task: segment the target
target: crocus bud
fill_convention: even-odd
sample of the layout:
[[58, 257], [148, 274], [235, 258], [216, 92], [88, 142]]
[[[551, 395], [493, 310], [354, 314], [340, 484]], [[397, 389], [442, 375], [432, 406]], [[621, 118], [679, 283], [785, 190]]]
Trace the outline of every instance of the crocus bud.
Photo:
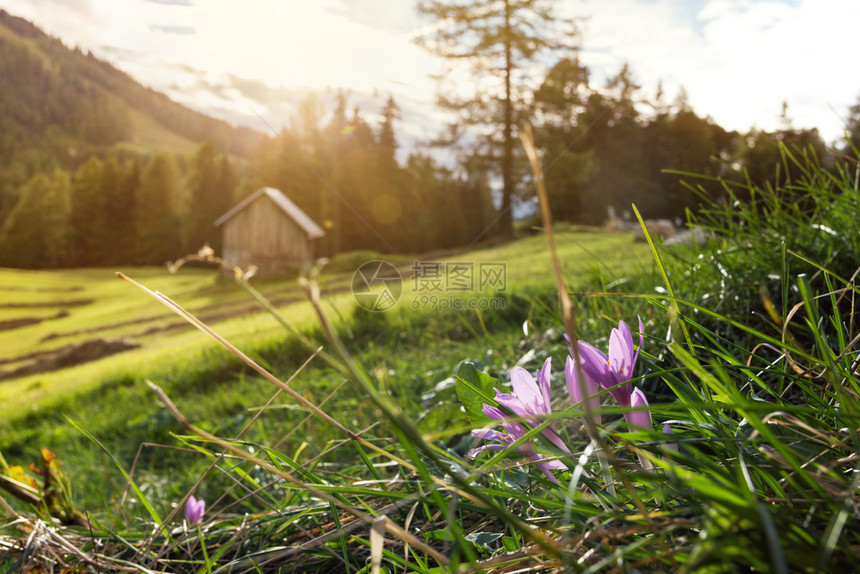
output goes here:
[[185, 516], [191, 526], [196, 525], [201, 519], [205, 511], [205, 501], [202, 499], [196, 499], [192, 494], [187, 500], [185, 510]]
[[[596, 396], [599, 391], [598, 383], [586, 375], [581, 378], [578, 375], [575, 361], [571, 356], [567, 356], [565, 366], [565, 375], [568, 392], [571, 400], [574, 404], [583, 403], [583, 409], [586, 407], [584, 401], [587, 400], [592, 412], [600, 408], [600, 404], [599, 397]], [[595, 424], [602, 424], [601, 415], [595, 412], [593, 419]], [[586, 391], [583, 397], [582, 390]]]
[[640, 389], [636, 388], [631, 394], [631, 400], [630, 404], [631, 408], [640, 408], [645, 407], [644, 410], [626, 412], [624, 415], [629, 427], [636, 427], [647, 430], [651, 430], [653, 425], [650, 411], [649, 404], [644, 394]]
[[[674, 442], [667, 441], [665, 444], [665, 448], [673, 451], [677, 453], [679, 450], [678, 444]], [[664, 423], [663, 427], [662, 432], [667, 435], [672, 435], [673, 433], [672, 427], [668, 423]]]

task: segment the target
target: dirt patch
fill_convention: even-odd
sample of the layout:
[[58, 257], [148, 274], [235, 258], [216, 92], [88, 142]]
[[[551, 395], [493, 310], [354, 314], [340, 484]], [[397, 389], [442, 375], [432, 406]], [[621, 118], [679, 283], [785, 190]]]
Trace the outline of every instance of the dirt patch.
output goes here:
[[56, 339], [95, 333], [125, 327], [132, 325], [145, 323], [158, 320], [160, 316], [152, 316], [142, 318], [103, 325], [96, 327], [63, 332], [53, 332], [41, 337], [40, 342], [45, 342]]
[[4, 286], [0, 286], [0, 291], [25, 292], [35, 292], [48, 293], [61, 292], [59, 293], [81, 291], [85, 288], [81, 286], [61, 287], [48, 287], [36, 288], [2, 285]]
[[52, 320], [66, 317], [70, 314], [66, 310], [62, 310], [52, 317], [26, 317], [10, 320], [0, 321], [0, 331], [11, 330], [37, 324], [47, 320]]
[[[26, 354], [4, 359], [0, 359], [0, 365], [3, 365], [11, 363], [17, 363], [39, 359], [39, 358], [53, 355], [57, 351], [38, 351]], [[0, 374], [2, 374], [1, 370]]]
[[74, 300], [57, 301], [53, 301], [41, 303], [10, 303], [0, 304], [0, 308], [5, 308], [9, 309], [18, 308], [46, 308], [69, 307], [75, 307], [89, 305], [96, 301], [93, 299], [72, 299]]
[[[120, 352], [140, 347], [141, 343], [129, 339], [97, 338], [75, 345], [67, 345], [51, 351], [40, 351], [5, 359], [0, 359], [0, 365], [28, 361], [25, 365], [12, 369], [0, 370], [0, 381], [8, 380], [28, 375], [47, 372], [85, 363]], [[178, 319], [147, 328], [145, 325], [154, 321], [164, 321], [165, 317], [160, 315], [113, 323], [86, 329], [51, 333], [42, 338], [43, 342], [50, 340], [74, 336], [91, 335], [108, 330], [136, 325], [144, 326], [141, 331], [133, 334], [134, 338], [171, 332], [178, 330], [193, 328], [185, 321]], [[211, 324], [252, 313], [264, 312], [258, 304], [250, 299], [204, 306], [190, 311], [207, 324]], [[300, 291], [291, 289], [289, 293], [277, 297], [270, 293], [266, 294], [273, 306], [280, 307], [308, 300]], [[353, 274], [344, 274], [342, 282], [347, 284], [325, 289], [321, 295], [325, 296], [346, 292], [351, 289], [348, 280]], [[401, 266], [401, 272], [404, 277], [409, 277], [408, 267], [412, 263], [406, 263]], [[82, 299], [80, 304], [86, 304]], [[331, 281], [336, 284], [340, 281]]]
[[24, 318], [14, 319], [12, 320], [0, 321], [0, 331], [11, 330], [41, 323], [44, 319], [42, 318], [26, 317]]
[[[226, 303], [220, 303], [188, 310], [207, 324], [263, 311], [257, 302], [248, 299]], [[152, 315], [147, 317], [107, 324], [85, 329], [61, 332], [52, 332], [41, 338], [40, 342], [76, 336], [89, 335], [111, 330], [160, 321], [164, 321], [166, 315]], [[185, 320], [174, 320], [161, 325], [148, 327], [133, 336], [143, 336], [172, 331], [182, 328], [192, 328]], [[298, 294], [289, 296], [269, 297], [270, 302], [276, 306], [283, 306], [308, 300], [304, 295]], [[349, 290], [349, 287], [341, 287], [327, 290], [323, 294], [329, 294], [338, 293]]]
[[17, 368], [5, 371], [0, 371], [0, 381], [7, 380], [24, 376], [52, 371], [82, 364], [128, 350], [140, 347], [140, 343], [127, 339], [104, 339], [100, 338], [90, 340], [77, 344], [65, 346], [50, 352], [41, 353], [32, 362]]

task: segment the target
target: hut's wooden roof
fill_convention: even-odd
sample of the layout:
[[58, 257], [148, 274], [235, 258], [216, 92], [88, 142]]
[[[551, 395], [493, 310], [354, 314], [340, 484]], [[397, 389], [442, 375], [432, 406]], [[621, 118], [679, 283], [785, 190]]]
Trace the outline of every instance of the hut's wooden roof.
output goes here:
[[262, 187], [230, 210], [215, 221], [215, 226], [220, 226], [253, 202], [263, 195], [267, 195], [283, 212], [297, 223], [311, 240], [324, 236], [324, 231], [313, 220], [279, 190], [269, 187]]

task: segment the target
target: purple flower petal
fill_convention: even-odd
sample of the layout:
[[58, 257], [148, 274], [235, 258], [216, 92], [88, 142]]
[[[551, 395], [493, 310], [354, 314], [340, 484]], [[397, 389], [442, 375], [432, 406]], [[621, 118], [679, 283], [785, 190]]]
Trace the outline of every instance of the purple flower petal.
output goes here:
[[572, 452], [570, 450], [554, 430], [550, 428], [546, 428], [542, 430], [542, 434], [548, 438], [551, 442], [563, 452], [568, 453]]
[[544, 413], [544, 401], [540, 389], [531, 374], [525, 369], [521, 367], [514, 367], [511, 372], [511, 383], [513, 388], [514, 394], [522, 403], [529, 413], [536, 415]]
[[555, 460], [548, 460], [538, 463], [547, 467], [547, 468], [559, 470], [564, 470], [568, 468], [561, 460], [553, 459]]
[[547, 414], [551, 413], [551, 392], [550, 388], [551, 372], [551, 357], [548, 357], [545, 362], [542, 368], [538, 373], [538, 379], [543, 400], [544, 406], [544, 413]]
[[518, 397], [510, 394], [502, 394], [497, 391], [497, 395], [495, 397], [496, 402], [508, 409], [517, 417], [530, 418], [534, 415], [522, 402]]
[[[587, 343], [579, 342], [578, 349], [582, 363], [581, 368], [586, 378], [608, 390], [619, 405], [636, 409], [624, 413], [625, 420], [630, 428], [652, 429], [653, 425], [651, 414], [647, 399], [641, 389], [634, 389], [631, 383], [639, 355], [644, 342], [644, 325], [641, 317], [637, 317], [639, 325], [639, 347], [634, 346], [633, 337], [628, 325], [623, 321], [619, 321], [617, 328], [613, 328], [610, 334], [608, 356]], [[566, 367], [570, 398], [576, 402], [583, 400], [582, 391], [575, 368], [574, 358], [569, 358], [569, 362]], [[651, 464], [640, 456], [640, 461], [644, 468], [650, 468]]]
[[[673, 442], [668, 442], [664, 443], [666, 448], [675, 452], [679, 452], [679, 447], [677, 443]], [[668, 423], [664, 423], [663, 429], [662, 430], [663, 434], [672, 435], [673, 433], [672, 427]]]
[[[595, 381], [585, 376], [584, 385], [587, 397], [582, 396], [582, 383], [579, 379], [575, 361], [572, 357], [568, 356], [565, 363], [565, 376], [569, 395], [573, 403], [577, 404], [582, 403], [587, 399], [592, 411], [598, 409], [600, 405], [599, 397], [596, 396], [599, 391], [599, 387]], [[601, 415], [594, 413], [594, 422], [601, 425]]]
[[[525, 419], [530, 426], [539, 426], [547, 414], [551, 414], [551, 396], [550, 392], [551, 368], [551, 358], [547, 358], [542, 367], [537, 373], [537, 381], [527, 370], [520, 367], [513, 367], [511, 374], [512, 393], [503, 393], [496, 389], [495, 399], [497, 403], [515, 416]], [[472, 434], [478, 437], [496, 442], [469, 450], [468, 456], [473, 457], [486, 450], [502, 450], [519, 441], [516, 450], [538, 466], [552, 481], [558, 483], [550, 470], [555, 469], [567, 469], [566, 465], [559, 460], [548, 461], [546, 456], [535, 451], [531, 440], [522, 440], [526, 433], [526, 426], [509, 420], [509, 416], [498, 407], [484, 404], [481, 411], [488, 417], [497, 421], [503, 426], [504, 432], [499, 432], [488, 429], [473, 429]], [[554, 429], [552, 424], [542, 429], [541, 433], [554, 445], [565, 453], [571, 453]]]
[[194, 526], [201, 520], [205, 510], [205, 501], [202, 499], [197, 499], [192, 495], [186, 500], [185, 515], [189, 525]]
[[649, 430], [653, 428], [652, 419], [648, 401], [643, 392], [637, 388], [632, 392], [630, 406], [633, 408], [640, 408], [645, 407], [644, 410], [626, 412], [624, 416], [629, 426]]
[[518, 440], [526, 434], [524, 427], [518, 423], [508, 422], [503, 421], [502, 424], [503, 427], [512, 440], [509, 442], [512, 443]]
[[487, 440], [500, 441], [504, 441], [506, 435], [503, 435], [497, 431], [492, 429], [474, 429], [470, 432], [475, 436]]
[[483, 413], [490, 418], [496, 420], [504, 420], [508, 416], [496, 407], [489, 405], [484, 404], [482, 410]]
[[500, 451], [508, 448], [508, 444], [494, 443], [496, 444], [492, 444], [483, 445], [479, 447], [471, 449], [467, 454], [471, 458], [475, 458], [481, 452], [490, 450], [495, 451]]
[[[587, 343], [582, 343], [580, 347], [580, 353], [583, 360], [583, 369], [588, 376], [596, 380], [604, 389], [611, 389], [610, 393], [621, 406], [629, 406], [629, 398], [632, 386], [628, 385], [617, 386], [632, 378], [621, 374], [618, 369], [624, 369], [625, 362], [623, 358], [626, 352], [623, 333], [613, 328], [610, 338], [610, 352], [609, 357]], [[598, 357], [603, 360], [598, 363]]]
[[475, 459], [480, 453], [487, 450], [489, 445], [482, 445], [482, 446], [468, 450], [467, 457]]
[[599, 382], [602, 387], [607, 379], [614, 380], [611, 372], [607, 355], [598, 349], [586, 342], [580, 340], [578, 347], [583, 370], [586, 376]]
[[601, 387], [610, 390], [610, 393], [621, 406], [630, 406], [632, 385], [628, 383], [633, 377], [640, 350], [644, 341], [644, 324], [638, 316], [640, 341], [638, 347], [634, 346], [632, 334], [627, 324], [623, 321], [619, 321], [617, 328], [613, 328], [610, 334], [608, 356], [588, 343], [580, 341], [578, 347], [582, 370], [586, 377], [597, 383]]
[[549, 480], [557, 485], [560, 485], [559, 481], [556, 478], [551, 471], [550, 463], [537, 463], [538, 468], [542, 471]]
[[617, 382], [623, 382], [632, 378], [632, 368], [635, 355], [632, 336], [629, 328], [624, 321], [619, 321], [619, 328], [611, 330], [609, 346], [609, 364], [616, 377]]
[[[634, 369], [644, 342], [644, 325], [641, 316], [637, 316], [638, 320], [639, 328], [639, 344], [636, 350], [636, 353], [632, 361], [632, 369]], [[632, 376], [632, 370], [631, 371], [631, 378]]]

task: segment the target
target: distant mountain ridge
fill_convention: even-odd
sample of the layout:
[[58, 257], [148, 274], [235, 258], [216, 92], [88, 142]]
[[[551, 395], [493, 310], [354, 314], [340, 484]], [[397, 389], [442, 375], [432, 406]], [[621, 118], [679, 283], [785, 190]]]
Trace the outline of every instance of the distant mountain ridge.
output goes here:
[[262, 138], [261, 134], [247, 127], [237, 127], [182, 106], [161, 93], [146, 87], [110, 64], [76, 48], [69, 48], [58, 39], [48, 35], [29, 21], [0, 10], [0, 156], [0, 195], [7, 186], [19, 185], [32, 174], [54, 166], [72, 168], [93, 154], [103, 155], [114, 150], [145, 155], [160, 151], [190, 153], [204, 141], [212, 141], [222, 150], [234, 156], [249, 157]]

